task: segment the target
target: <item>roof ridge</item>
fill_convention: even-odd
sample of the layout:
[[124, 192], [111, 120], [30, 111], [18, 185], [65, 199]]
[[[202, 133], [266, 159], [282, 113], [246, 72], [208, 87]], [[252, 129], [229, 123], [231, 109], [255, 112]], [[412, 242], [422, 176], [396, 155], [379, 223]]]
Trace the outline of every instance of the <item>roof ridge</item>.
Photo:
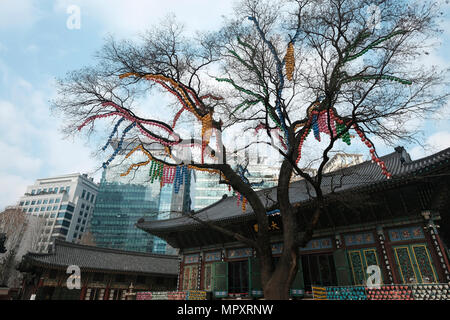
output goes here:
[[[118, 249], [108, 248], [93, 246], [89, 245], [77, 244], [59, 239], [55, 239], [55, 250], [57, 250], [58, 246], [67, 247], [77, 248], [82, 249], [94, 251], [105, 252], [115, 253], [119, 254], [123, 254], [139, 256], [143, 256], [159, 258], [178, 259], [178, 255], [171, 255], [151, 253], [142, 252], [125, 250]], [[51, 253], [47, 254], [41, 254], [44, 255], [51, 255]]]
[[434, 158], [436, 158], [450, 151], [450, 147], [445, 149], [444, 149], [438, 152], [421, 158], [414, 160], [413, 160], [407, 164], [410, 165], [415, 164], [421, 162], [425, 162]]

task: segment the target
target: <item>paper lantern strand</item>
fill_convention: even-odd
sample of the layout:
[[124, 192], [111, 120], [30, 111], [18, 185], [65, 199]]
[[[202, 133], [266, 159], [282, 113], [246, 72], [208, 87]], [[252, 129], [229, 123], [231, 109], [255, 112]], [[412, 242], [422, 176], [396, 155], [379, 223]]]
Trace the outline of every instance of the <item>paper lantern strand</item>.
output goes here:
[[[157, 141], [163, 145], [171, 146], [177, 144], [181, 141], [180, 137], [168, 126], [162, 122], [155, 120], [146, 120], [138, 118], [134, 116], [128, 111], [123, 108], [112, 102], [106, 102], [101, 105], [105, 107], [110, 106], [116, 109], [117, 111], [105, 114], [95, 115], [88, 118], [78, 128], [79, 131], [86, 125], [90, 122], [100, 118], [104, 118], [112, 116], [120, 116], [124, 118], [132, 123], [135, 123], [136, 127], [146, 136], [153, 140]], [[174, 138], [172, 141], [161, 137], [154, 134], [144, 129], [144, 125], [154, 126], [159, 128], [166, 132], [170, 136]]]
[[[132, 76], [154, 81], [164, 87], [167, 91], [171, 93], [178, 99], [182, 106], [182, 108], [178, 111], [173, 120], [172, 127], [175, 127], [177, 121], [184, 110], [191, 112], [202, 124], [202, 128], [201, 132], [202, 136], [202, 165], [204, 162], [204, 152], [205, 148], [209, 143], [212, 133], [213, 125], [212, 110], [202, 115], [196, 107], [196, 106], [205, 111], [204, 103], [200, 100], [208, 98], [216, 100], [220, 100], [224, 98], [214, 96], [209, 94], [198, 98], [194, 91], [182, 84], [174, 80], [174, 79], [157, 74], [148, 74], [142, 75], [135, 73], [126, 73], [118, 77], [121, 79]], [[168, 86], [169, 84], [173, 87], [172, 88]]]
[[[333, 109], [319, 111], [317, 110], [311, 110], [311, 114], [306, 122], [300, 125], [305, 127], [303, 134], [300, 138], [300, 142], [298, 148], [298, 156], [296, 160], [296, 164], [300, 161], [302, 153], [302, 149], [304, 142], [312, 129], [316, 140], [320, 141], [320, 133], [322, 132], [331, 135], [330, 130], [330, 126], [333, 137], [339, 136], [342, 141], [351, 146], [351, 138], [348, 127], [349, 122], [346, 124], [344, 120], [335, 115]], [[379, 159], [376, 155], [373, 146], [362, 131], [358, 128], [357, 124], [353, 124], [353, 128], [360, 137], [362, 142], [368, 147], [371, 155], [372, 161], [376, 163], [380, 166], [383, 175], [385, 175], [389, 180], [393, 175], [387, 171], [385, 162]]]
[[286, 75], [289, 81], [292, 81], [293, 77], [293, 74], [295, 66], [294, 47], [293, 43], [291, 42], [289, 42], [285, 58], [285, 63]]

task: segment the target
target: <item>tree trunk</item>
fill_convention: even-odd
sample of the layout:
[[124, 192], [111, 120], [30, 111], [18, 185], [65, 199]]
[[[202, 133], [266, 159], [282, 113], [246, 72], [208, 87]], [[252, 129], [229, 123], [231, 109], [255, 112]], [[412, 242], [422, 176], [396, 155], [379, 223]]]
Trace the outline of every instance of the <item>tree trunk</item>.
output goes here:
[[290, 298], [290, 289], [298, 270], [298, 246], [296, 241], [297, 223], [297, 219], [289, 199], [289, 184], [292, 171], [292, 167], [289, 161], [285, 160], [281, 167], [277, 191], [277, 198], [280, 208], [281, 217], [283, 225], [283, 250], [282, 255], [275, 269], [267, 282], [263, 282], [264, 293], [265, 299], [276, 300], [286, 300]]
[[297, 273], [298, 267], [298, 254], [296, 249], [290, 249], [289, 253], [283, 254], [275, 270], [269, 280], [264, 287], [264, 295], [265, 299], [272, 300], [288, 300], [290, 297], [290, 291], [291, 285]]

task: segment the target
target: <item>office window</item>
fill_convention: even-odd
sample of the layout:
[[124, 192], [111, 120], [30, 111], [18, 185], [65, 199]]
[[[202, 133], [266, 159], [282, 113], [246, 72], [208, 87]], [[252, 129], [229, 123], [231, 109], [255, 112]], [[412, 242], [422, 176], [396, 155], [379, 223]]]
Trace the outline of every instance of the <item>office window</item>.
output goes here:
[[60, 191], [58, 192], [62, 193], [64, 191], [64, 187], [60, 187]]
[[25, 205], [29, 205], [30, 203], [30, 201], [26, 201], [25, 204]]
[[43, 191], [45, 194], [47, 192], [47, 188], [44, 188]]
[[37, 212], [39, 209], [39, 207], [35, 207], [34, 212]]
[[87, 192], [86, 200], [90, 201], [89, 200], [90, 196], [90, 192]]
[[23, 206], [24, 205], [24, 201], [21, 201], [20, 204], [20, 206]]
[[58, 191], [58, 187], [55, 187], [54, 189], [54, 193], [57, 193]]
[[54, 199], [50, 199], [49, 201], [49, 205], [50, 204], [54, 203]]
[[66, 189], [67, 194], [70, 190], [70, 186], [67, 186]]
[[41, 189], [37, 189], [37, 194], [40, 194], [42, 190]]
[[82, 192], [81, 198], [85, 199], [84, 198], [86, 194], [86, 192], [84, 189]]
[[53, 192], [53, 188], [49, 188], [48, 192], [50, 193]]
[[81, 204], [81, 209], [84, 209], [85, 207], [84, 203]]
[[58, 197], [56, 200], [55, 198], [55, 203], [60, 203], [60, 199]]
[[54, 230], [55, 233], [60, 233], [64, 235], [67, 235], [68, 231], [66, 228], [64, 228], [58, 227], [60, 228], [55, 228], [55, 232]]
[[48, 199], [44, 199], [43, 202], [43, 204], [47, 204], [48, 203]]
[[57, 210], [58, 208], [58, 206], [53, 206], [52, 210]]
[[40, 211], [43, 212], [41, 211], [45, 211], [46, 207], [42, 206], [44, 207], [41, 207]]
[[33, 196], [36, 192], [36, 190], [33, 189], [31, 193]]
[[36, 201], [34, 199], [31, 203], [31, 205], [35, 205], [36, 203]]
[[32, 212], [33, 210], [33, 208], [29, 208], [28, 211], [28, 212]]
[[89, 210], [90, 208], [90, 206], [86, 206], [86, 210]]
[[36, 204], [38, 205], [42, 203], [42, 200], [37, 200]]
[[66, 204], [68, 205], [62, 205], [60, 206], [60, 210], [68, 210], [66, 211], [72, 212], [74, 211], [74, 207], [72, 205]]
[[51, 211], [52, 207], [51, 206], [47, 206], [47, 211]]

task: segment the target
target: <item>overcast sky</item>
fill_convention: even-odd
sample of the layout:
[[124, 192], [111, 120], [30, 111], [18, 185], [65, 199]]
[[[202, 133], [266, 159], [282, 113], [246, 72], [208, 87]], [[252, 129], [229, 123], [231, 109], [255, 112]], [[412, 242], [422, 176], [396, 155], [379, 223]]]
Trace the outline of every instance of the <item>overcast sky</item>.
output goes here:
[[[71, 173], [93, 173], [101, 164], [98, 159], [90, 158], [94, 147], [80, 137], [63, 139], [57, 119], [50, 113], [49, 102], [55, 94], [54, 81], [68, 72], [94, 63], [93, 56], [102, 45], [105, 35], [112, 34], [119, 38], [130, 38], [151, 27], [170, 13], [174, 13], [189, 31], [215, 29], [220, 26], [222, 16], [232, 13], [233, 1], [201, 0], [126, 0], [56, 0], [0, 0], [0, 151], [0, 211], [6, 206], [15, 204], [25, 191], [26, 186], [32, 184], [36, 179]], [[408, 146], [408, 150], [415, 159], [450, 146], [450, 108], [443, 105], [444, 115], [441, 120], [421, 122], [416, 125], [425, 132], [426, 151], [417, 146]], [[449, 10], [447, 5], [444, 26], [447, 30], [442, 37], [443, 44], [439, 50], [430, 53], [429, 60], [435, 64], [450, 66]], [[81, 29], [69, 29], [66, 23], [70, 15], [66, 10], [72, 5], [77, 5], [81, 11]], [[392, 149], [380, 148], [381, 154], [389, 153]]]

